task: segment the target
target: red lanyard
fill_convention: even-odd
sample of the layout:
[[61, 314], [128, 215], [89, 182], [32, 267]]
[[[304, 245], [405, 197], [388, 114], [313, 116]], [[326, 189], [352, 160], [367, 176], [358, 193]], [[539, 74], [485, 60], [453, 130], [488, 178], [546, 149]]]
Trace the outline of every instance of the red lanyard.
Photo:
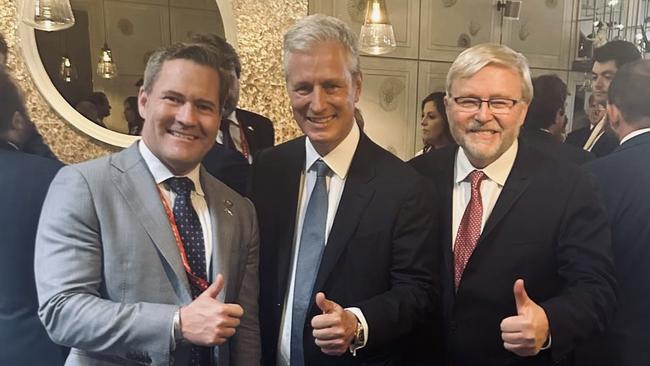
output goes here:
[[248, 160], [250, 155], [250, 151], [248, 143], [246, 139], [246, 136], [244, 128], [242, 124], [238, 122], [238, 126], [240, 131], [240, 141], [242, 152], [242, 153], [247, 160]]
[[176, 223], [173, 213], [166, 200], [160, 187], [157, 187], [165, 211], [173, 233], [181, 258], [183, 266], [191, 284], [197, 287], [202, 292], [206, 290], [210, 286], [209, 282], [193, 273], [188, 261], [185, 249], [179, 232]]

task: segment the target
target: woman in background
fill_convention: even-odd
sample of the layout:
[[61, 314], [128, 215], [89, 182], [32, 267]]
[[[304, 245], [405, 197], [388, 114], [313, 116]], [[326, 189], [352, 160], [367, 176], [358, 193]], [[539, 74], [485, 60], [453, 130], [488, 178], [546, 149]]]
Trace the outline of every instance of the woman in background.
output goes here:
[[426, 97], [422, 102], [422, 118], [421, 122], [422, 130], [422, 140], [424, 145], [423, 149], [418, 152], [416, 156], [448, 145], [455, 144], [450, 132], [444, 102], [445, 92], [433, 92]]

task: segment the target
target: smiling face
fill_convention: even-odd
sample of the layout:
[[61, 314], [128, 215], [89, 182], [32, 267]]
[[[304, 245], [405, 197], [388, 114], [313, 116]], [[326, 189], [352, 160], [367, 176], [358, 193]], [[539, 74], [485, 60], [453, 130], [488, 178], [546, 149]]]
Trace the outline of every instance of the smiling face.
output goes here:
[[463, 149], [471, 163], [477, 168], [483, 168], [498, 159], [513, 143], [517, 138], [528, 108], [528, 103], [524, 101], [517, 102], [506, 114], [494, 114], [488, 107], [487, 103], [482, 103], [478, 111], [469, 112], [459, 107], [454, 101], [453, 97], [473, 97], [485, 100], [493, 98], [505, 98], [517, 100], [522, 100], [522, 77], [513, 69], [498, 65], [488, 65], [469, 78], [461, 78], [453, 81], [451, 89], [451, 96], [445, 98], [446, 107], [452, 135], [457, 142]]
[[149, 93], [141, 89], [138, 100], [139, 110], [145, 121], [142, 132], [142, 140], [157, 158], [175, 175], [183, 175], [195, 168], [214, 144], [219, 127], [221, 118], [219, 103], [219, 77], [217, 71], [207, 66], [200, 65], [190, 60], [176, 59], [164, 63]]
[[328, 41], [315, 44], [309, 52], [289, 53], [287, 67], [287, 86], [294, 117], [302, 131], [308, 138], [318, 153], [323, 157], [336, 147], [349, 133], [354, 122], [354, 107], [359, 98], [361, 90], [361, 74], [352, 75], [347, 66], [346, 52], [338, 42]]

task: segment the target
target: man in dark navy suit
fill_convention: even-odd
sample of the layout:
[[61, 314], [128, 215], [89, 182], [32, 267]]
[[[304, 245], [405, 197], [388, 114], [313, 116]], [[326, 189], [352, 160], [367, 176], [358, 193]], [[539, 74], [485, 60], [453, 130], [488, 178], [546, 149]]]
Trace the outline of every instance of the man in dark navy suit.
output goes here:
[[640, 60], [625, 65], [618, 71], [608, 91], [609, 99], [607, 111], [611, 127], [621, 143], [611, 154], [586, 165], [600, 184], [612, 230], [612, 243], [618, 283], [618, 308], [612, 323], [606, 332], [586, 344], [579, 354], [578, 365], [585, 366], [615, 365], [620, 366], [650, 365], [650, 349], [647, 344], [650, 337], [650, 227], [650, 100], [647, 93], [650, 88], [650, 61]]
[[17, 89], [4, 70], [0, 70], [0, 231], [0, 319], [0, 365], [62, 365], [65, 358], [65, 349], [54, 344], [48, 336], [37, 315], [38, 304], [34, 278], [34, 245], [38, 221], [44, 199], [51, 180], [62, 165], [58, 161], [19, 151], [15, 142], [22, 141], [29, 135], [15, 126], [22, 126], [15, 118], [22, 107], [22, 99]]
[[462, 52], [450, 67], [446, 85], [446, 101], [451, 133], [459, 146], [444, 148], [418, 157], [411, 163], [435, 184], [440, 196], [436, 209], [441, 217], [440, 239], [444, 255], [441, 276], [442, 289], [443, 339], [446, 347], [446, 365], [463, 366], [527, 366], [570, 365], [574, 348], [592, 333], [605, 327], [613, 312], [615, 303], [613, 264], [610, 251], [610, 234], [605, 213], [590, 179], [578, 166], [555, 159], [535, 149], [524, 140], [517, 138], [533, 94], [528, 64], [524, 56], [503, 45], [479, 44]]

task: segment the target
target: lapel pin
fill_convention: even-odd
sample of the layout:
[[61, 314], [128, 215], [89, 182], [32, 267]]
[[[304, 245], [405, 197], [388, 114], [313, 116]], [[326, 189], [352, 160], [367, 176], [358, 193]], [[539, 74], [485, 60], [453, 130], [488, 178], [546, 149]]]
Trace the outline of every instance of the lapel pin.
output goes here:
[[251, 126], [247, 126], [248, 129], [252, 131], [254, 131], [254, 128]]
[[224, 212], [225, 212], [231, 216], [233, 216], [233, 211], [232, 213], [231, 209], [233, 206], [233, 202], [227, 199], [223, 201], [224, 207], [225, 205]]

